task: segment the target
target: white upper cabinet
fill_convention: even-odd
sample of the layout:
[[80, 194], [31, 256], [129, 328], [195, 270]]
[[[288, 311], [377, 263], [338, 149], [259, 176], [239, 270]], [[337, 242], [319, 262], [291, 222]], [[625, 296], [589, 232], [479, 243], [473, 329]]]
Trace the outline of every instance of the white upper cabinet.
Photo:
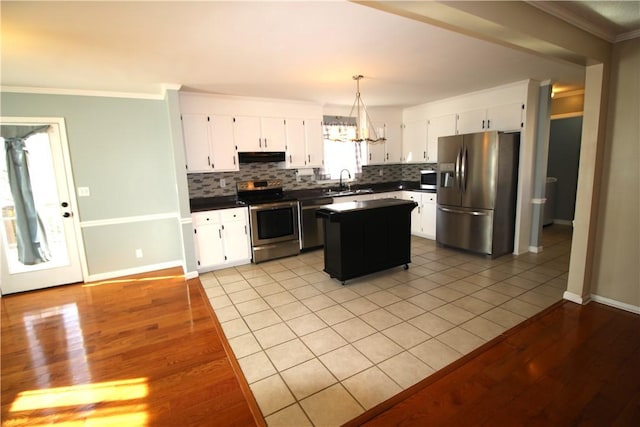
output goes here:
[[385, 162], [386, 151], [385, 147], [386, 143], [384, 142], [380, 142], [376, 143], [367, 143], [367, 149], [368, 153], [367, 154], [366, 165], [377, 165], [384, 164]]
[[210, 159], [210, 149], [208, 131], [208, 117], [203, 114], [184, 114], [182, 117], [182, 125], [185, 147], [186, 167], [188, 171], [193, 172], [205, 171], [210, 172], [212, 169]]
[[500, 105], [488, 108], [469, 111], [458, 113], [457, 124], [457, 130], [458, 134], [462, 134], [480, 132], [488, 130], [509, 131], [520, 130], [523, 125], [522, 115], [524, 107], [522, 103], [513, 103], [511, 104]]
[[513, 103], [511, 104], [501, 105], [492, 107], [487, 110], [487, 116], [489, 129], [504, 131], [519, 131], [524, 125], [523, 115], [524, 111], [524, 104], [520, 103]]
[[445, 115], [431, 118], [428, 121], [428, 128], [427, 132], [428, 136], [427, 151], [427, 161], [431, 163], [437, 163], [438, 141], [439, 137], [444, 136], [455, 135], [456, 131], [456, 115], [454, 114]]
[[234, 119], [234, 137], [235, 143], [239, 152], [254, 151], [262, 151], [262, 137], [261, 126], [259, 117], [245, 116], [236, 116]]
[[306, 167], [320, 168], [324, 166], [324, 145], [322, 123], [321, 119], [305, 119], [304, 123], [305, 129], [307, 162]]
[[380, 128], [380, 133], [384, 135], [386, 139], [384, 143], [368, 144], [367, 148], [368, 150], [367, 165], [375, 165], [401, 163], [402, 151], [402, 126], [399, 124], [385, 124], [384, 127]]
[[238, 151], [242, 152], [261, 151], [285, 151], [286, 142], [285, 129], [285, 120], [282, 118], [245, 116], [236, 116], [234, 123], [234, 136]]
[[322, 124], [320, 120], [312, 119], [307, 120], [303, 119], [286, 119], [286, 168], [317, 168], [323, 166], [324, 151], [322, 133]]
[[479, 132], [486, 130], [487, 113], [487, 109], [479, 109], [477, 110], [467, 111], [458, 113], [457, 118], [457, 134], [463, 134]]
[[187, 166], [187, 172], [238, 171], [237, 155], [233, 137], [233, 118], [229, 116], [222, 116], [199, 114], [183, 114], [182, 119], [183, 133]]
[[302, 168], [306, 167], [306, 139], [305, 124], [303, 119], [287, 119], [286, 124], [286, 168]]
[[285, 118], [269, 117], [261, 117], [262, 142], [263, 144], [262, 151], [277, 151], [284, 152], [286, 147]]
[[234, 140], [233, 117], [225, 116], [213, 115], [209, 117], [209, 134], [211, 150], [211, 166], [214, 171], [235, 171], [239, 170], [239, 164], [237, 160], [237, 152]]
[[402, 158], [404, 163], [422, 163], [426, 162], [427, 156], [427, 119], [405, 122], [402, 137]]
[[385, 162], [391, 164], [402, 163], [402, 123], [392, 123], [385, 126], [385, 133], [387, 140], [385, 144]]
[[286, 152], [286, 168], [318, 168], [323, 166], [324, 151], [322, 133], [322, 124], [320, 120], [312, 119], [307, 120], [303, 119], [286, 119], [286, 138], [287, 143]]

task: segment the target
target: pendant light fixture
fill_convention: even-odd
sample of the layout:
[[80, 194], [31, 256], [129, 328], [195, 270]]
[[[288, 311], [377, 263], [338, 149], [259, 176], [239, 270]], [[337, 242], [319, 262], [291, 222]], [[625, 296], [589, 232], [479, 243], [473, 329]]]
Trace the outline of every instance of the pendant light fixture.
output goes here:
[[382, 135], [378, 135], [360, 95], [360, 80], [364, 77], [360, 74], [352, 77], [356, 82], [356, 97], [348, 117], [335, 117], [335, 121], [325, 123], [325, 139], [340, 142], [363, 142], [369, 144], [380, 144], [388, 140]]
[[355, 75], [352, 77], [356, 82], [356, 97], [349, 116], [352, 118], [355, 110], [356, 131], [356, 135], [353, 141], [358, 142], [364, 142], [373, 144], [378, 143], [382, 143], [387, 140], [383, 135], [378, 136], [374, 126], [369, 116], [364, 103], [361, 98], [359, 83], [362, 78], [363, 80], [363, 75]]

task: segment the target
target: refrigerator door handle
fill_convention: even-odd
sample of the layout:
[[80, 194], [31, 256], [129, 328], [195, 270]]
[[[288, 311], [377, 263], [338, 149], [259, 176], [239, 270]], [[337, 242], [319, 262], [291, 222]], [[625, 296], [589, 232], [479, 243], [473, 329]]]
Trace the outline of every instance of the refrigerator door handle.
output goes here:
[[456, 157], [455, 168], [455, 175], [456, 183], [458, 187], [458, 190], [461, 191], [460, 169], [460, 167], [461, 153], [462, 149], [459, 149], [459, 150]]
[[466, 211], [448, 208], [442, 207], [440, 205], [439, 209], [444, 212], [455, 213], [460, 214], [464, 214], [476, 216], [489, 216], [490, 214], [486, 212], [478, 211]]
[[464, 151], [462, 155], [461, 166], [460, 165], [461, 170], [461, 174], [460, 180], [461, 190], [463, 193], [466, 192], [466, 180], [467, 162], [468, 160], [467, 155], [467, 151], [466, 147], [462, 149], [464, 150]]

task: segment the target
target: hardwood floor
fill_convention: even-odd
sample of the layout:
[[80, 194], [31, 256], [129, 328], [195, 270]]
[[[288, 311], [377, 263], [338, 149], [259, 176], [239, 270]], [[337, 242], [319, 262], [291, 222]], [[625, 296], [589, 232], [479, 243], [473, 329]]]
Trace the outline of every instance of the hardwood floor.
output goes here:
[[[257, 406], [222, 334], [198, 279], [186, 282], [177, 270], [84, 285], [73, 285], [5, 297], [0, 300], [2, 308], [2, 386], [1, 414], [3, 426], [85, 423], [109, 425], [165, 425], [169, 426], [236, 425], [265, 425]], [[450, 425], [454, 426], [569, 425], [640, 425], [640, 316], [595, 303], [581, 306], [565, 302], [511, 330], [450, 367], [351, 421], [349, 425], [387, 426], [392, 425]]]
[[505, 426], [528, 425], [555, 426], [640, 426], [640, 316], [595, 303], [582, 306], [563, 301], [541, 316], [526, 322], [494, 341], [494, 345], [474, 353], [463, 363], [457, 363], [445, 372], [439, 372], [416, 386], [417, 391], [404, 400], [399, 395], [394, 406], [384, 403], [352, 421], [348, 425], [383, 426], [412, 426], [423, 425], [446, 426]]
[[228, 356], [228, 346], [221, 333], [198, 279], [185, 281], [179, 270], [165, 270], [154, 274], [84, 285], [72, 285], [2, 297], [2, 398], [1, 411], [3, 426], [60, 424], [87, 421], [91, 424], [109, 425], [226, 426], [264, 425], [264, 421], [234, 358]]

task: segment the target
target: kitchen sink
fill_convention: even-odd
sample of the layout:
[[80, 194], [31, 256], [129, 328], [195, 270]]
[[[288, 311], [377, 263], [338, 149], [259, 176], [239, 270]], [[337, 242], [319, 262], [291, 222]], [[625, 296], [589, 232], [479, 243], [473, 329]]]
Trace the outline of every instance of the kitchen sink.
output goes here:
[[374, 191], [370, 188], [367, 188], [363, 189], [358, 189], [352, 190], [348, 189], [344, 190], [337, 190], [329, 189], [325, 190], [325, 195], [338, 196], [352, 195], [359, 194], [364, 194], [371, 193]]

